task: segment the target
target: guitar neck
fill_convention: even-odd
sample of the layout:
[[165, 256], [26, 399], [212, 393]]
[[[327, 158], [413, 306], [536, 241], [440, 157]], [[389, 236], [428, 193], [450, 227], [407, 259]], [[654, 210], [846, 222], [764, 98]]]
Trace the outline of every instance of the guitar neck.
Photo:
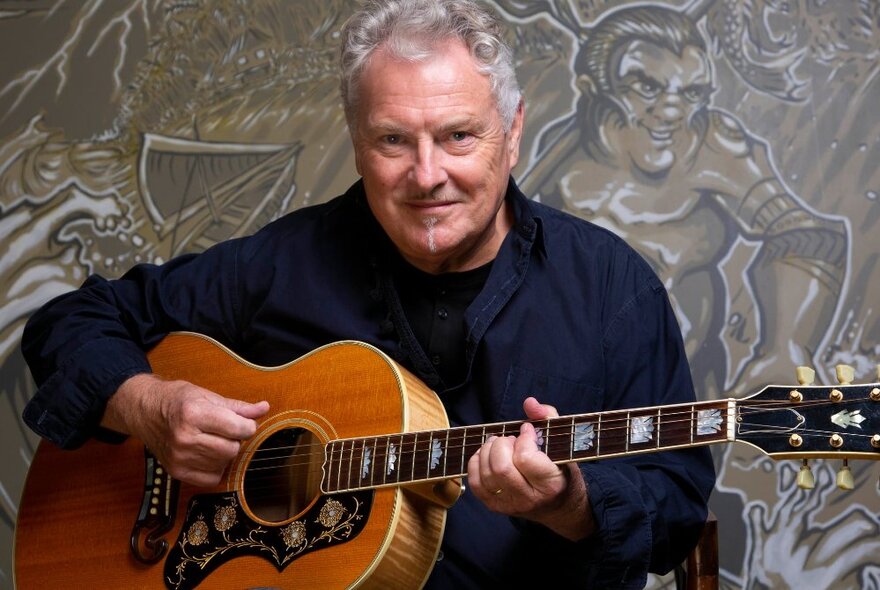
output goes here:
[[[580, 462], [612, 457], [721, 443], [734, 440], [735, 432], [733, 421], [737, 400], [722, 400], [573, 415], [532, 422], [536, 430], [538, 447], [555, 463]], [[370, 437], [335, 440], [327, 443], [322, 490], [325, 494], [461, 477], [466, 474], [468, 460], [489, 437], [517, 435], [523, 422], [518, 421]]]

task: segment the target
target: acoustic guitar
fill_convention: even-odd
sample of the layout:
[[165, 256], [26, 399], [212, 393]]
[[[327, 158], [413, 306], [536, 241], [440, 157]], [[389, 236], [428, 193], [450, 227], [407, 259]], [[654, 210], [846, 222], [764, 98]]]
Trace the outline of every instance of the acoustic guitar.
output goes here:
[[[145, 446], [133, 437], [118, 445], [90, 441], [76, 451], [64, 451], [44, 441], [39, 446], [27, 476], [15, 531], [14, 572], [20, 590], [94, 587], [134, 589], [356, 588], [421, 588], [438, 555], [447, 509], [458, 497], [469, 458], [490, 435], [518, 434], [520, 422], [450, 428], [441, 403], [433, 392], [382, 352], [362, 342], [346, 341], [322, 347], [284, 366], [268, 368], [249, 363], [207, 337], [185, 333], [168, 335], [148, 356], [154, 371], [163, 377], [190, 381], [220, 394], [249, 401], [268, 400], [272, 408], [253, 438], [246, 441], [217, 488], [196, 488], [171, 479]], [[880, 459], [880, 389], [877, 385], [801, 386], [770, 386], [745, 400], [729, 399], [567, 416], [534, 422], [540, 447], [557, 464], [741, 440], [777, 459], [839, 458]]]

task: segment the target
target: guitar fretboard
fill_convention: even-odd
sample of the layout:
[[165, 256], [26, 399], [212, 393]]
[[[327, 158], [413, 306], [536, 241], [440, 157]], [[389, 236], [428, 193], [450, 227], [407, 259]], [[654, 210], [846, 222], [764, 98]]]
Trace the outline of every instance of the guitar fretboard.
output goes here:
[[[729, 413], [734, 410], [729, 400], [715, 401], [575, 415], [531, 422], [536, 429], [538, 446], [555, 463], [580, 462], [631, 454], [652, 452], [731, 441], [733, 435], [729, 430]], [[359, 438], [335, 440], [327, 443], [322, 492], [327, 493], [350, 491], [430, 480], [460, 477], [466, 474], [468, 459], [491, 437], [517, 436], [523, 421]]]

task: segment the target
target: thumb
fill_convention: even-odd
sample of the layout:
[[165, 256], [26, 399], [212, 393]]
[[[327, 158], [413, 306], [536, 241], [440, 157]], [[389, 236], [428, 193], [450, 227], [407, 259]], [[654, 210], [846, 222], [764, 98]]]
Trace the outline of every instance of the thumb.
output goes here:
[[269, 403], [266, 401], [261, 401], [254, 403], [247, 402], [242, 400], [228, 398], [224, 398], [224, 405], [229, 409], [242, 417], [250, 419], [256, 419], [261, 417], [267, 413], [269, 409]]
[[540, 420], [550, 418], [558, 417], [558, 413], [554, 406], [542, 404], [534, 397], [528, 397], [523, 403], [523, 408], [529, 420]]

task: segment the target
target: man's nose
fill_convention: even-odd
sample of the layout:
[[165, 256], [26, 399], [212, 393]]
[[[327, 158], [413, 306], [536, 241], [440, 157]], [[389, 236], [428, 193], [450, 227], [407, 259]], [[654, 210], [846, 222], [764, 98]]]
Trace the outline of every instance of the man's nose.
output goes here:
[[445, 166], [446, 162], [445, 153], [435, 142], [426, 140], [419, 142], [415, 160], [412, 171], [413, 180], [420, 191], [429, 195], [436, 187], [446, 182], [448, 177]]

